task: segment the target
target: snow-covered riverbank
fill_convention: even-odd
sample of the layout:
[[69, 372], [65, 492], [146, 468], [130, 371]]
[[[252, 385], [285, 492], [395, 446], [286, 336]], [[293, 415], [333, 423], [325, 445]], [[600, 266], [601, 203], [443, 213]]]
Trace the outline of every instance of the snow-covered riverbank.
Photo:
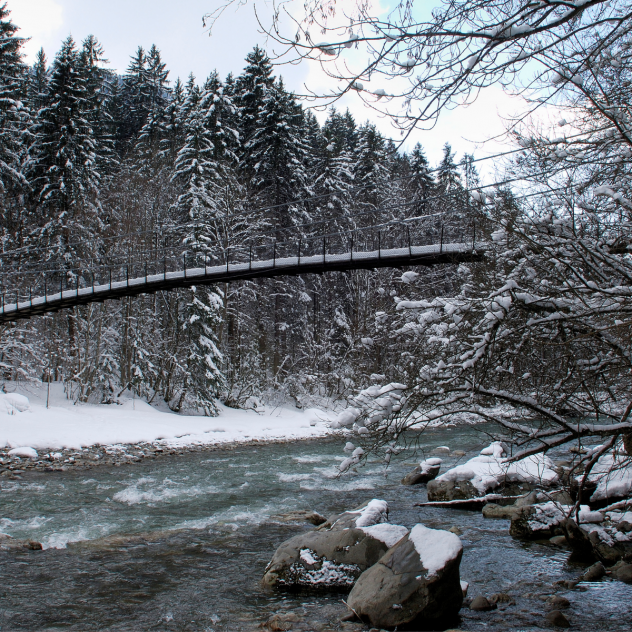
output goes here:
[[121, 404], [102, 405], [86, 404], [74, 404], [66, 398], [60, 384], [52, 384], [48, 409], [46, 405], [47, 391], [45, 386], [39, 389], [21, 390], [15, 394], [28, 397], [27, 408], [22, 397], [0, 394], [0, 448], [32, 447], [37, 450], [48, 449], [78, 448], [99, 445], [154, 443], [170, 447], [197, 445], [214, 445], [254, 441], [270, 441], [322, 437], [329, 432], [327, 422], [336, 415], [331, 412], [315, 409], [300, 410], [290, 407], [266, 407], [258, 411], [233, 409], [220, 405], [220, 416], [214, 417], [176, 414], [158, 409], [141, 400], [129, 398], [121, 400]]

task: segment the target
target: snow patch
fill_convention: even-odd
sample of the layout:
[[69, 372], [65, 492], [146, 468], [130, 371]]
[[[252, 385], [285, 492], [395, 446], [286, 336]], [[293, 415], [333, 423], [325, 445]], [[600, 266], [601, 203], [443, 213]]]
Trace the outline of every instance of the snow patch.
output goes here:
[[386, 524], [378, 524], [368, 527], [360, 527], [362, 531], [374, 538], [384, 542], [389, 549], [393, 546], [408, 534], [408, 530], [405, 526]]
[[38, 455], [37, 451], [31, 447], [18, 447], [10, 450], [8, 453], [11, 456], [26, 457], [24, 458], [37, 459]]
[[455, 559], [461, 554], [463, 547], [460, 538], [455, 534], [448, 531], [431, 529], [421, 524], [417, 524], [411, 531], [409, 535], [409, 539], [413, 544], [420, 558], [422, 564], [427, 571], [426, 577], [430, 577], [436, 575], [438, 571], [442, 569], [451, 561]]

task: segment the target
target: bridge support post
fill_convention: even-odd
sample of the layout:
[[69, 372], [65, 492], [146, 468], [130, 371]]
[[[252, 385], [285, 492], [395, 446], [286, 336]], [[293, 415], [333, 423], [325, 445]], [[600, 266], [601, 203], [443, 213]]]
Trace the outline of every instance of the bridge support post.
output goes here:
[[230, 247], [227, 247], [226, 256], [226, 271], [227, 275], [229, 271], [229, 261], [230, 251]]
[[112, 271], [110, 266], [109, 271], [109, 289], [111, 292], [112, 286]]
[[273, 246], [273, 268], [277, 267], [276, 266], [276, 241], [275, 239]]
[[301, 240], [299, 237], [298, 246], [298, 258], [297, 265], [300, 266], [301, 250]]
[[253, 269], [252, 268], [252, 242], [250, 242], [249, 247], [249, 270]]
[[381, 231], [378, 231], [378, 260], [381, 260]]
[[476, 226], [474, 221], [473, 226], [473, 231], [472, 246], [472, 250], [475, 250], [475, 244], [476, 230]]
[[350, 261], [353, 262], [353, 253], [354, 241], [355, 231], [352, 231], [351, 233], [350, 252]]
[[412, 251], [411, 240], [410, 231], [410, 227], [408, 224], [406, 225], [408, 241], [409, 249], [409, 257], [413, 258], [412, 257]]
[[440, 244], [440, 254], [442, 254], [443, 238], [444, 229], [443, 225], [441, 225], [441, 229]]
[[184, 280], [185, 279], [187, 278], [186, 273], [186, 254], [184, 254], [183, 257], [184, 276]]
[[47, 303], [47, 287], [46, 276], [44, 276], [44, 286], [45, 294], [44, 299], [45, 297], [45, 306]]
[[323, 239], [323, 267], [325, 267], [326, 261], [326, 236], [324, 236]]

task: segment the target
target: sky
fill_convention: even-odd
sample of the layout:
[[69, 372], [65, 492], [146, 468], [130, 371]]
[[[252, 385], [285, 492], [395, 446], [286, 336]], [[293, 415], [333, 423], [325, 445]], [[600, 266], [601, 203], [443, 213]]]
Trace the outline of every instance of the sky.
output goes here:
[[[49, 60], [53, 59], [63, 39], [70, 35], [79, 42], [92, 33], [102, 42], [111, 67], [123, 74], [129, 63], [129, 58], [140, 44], [146, 49], [155, 44], [161, 51], [173, 81], [179, 76], [185, 81], [191, 71], [201, 83], [214, 68], [223, 76], [231, 72], [238, 74], [243, 70], [245, 57], [256, 43], [270, 51], [271, 47], [260, 30], [252, 2], [227, 10], [216, 25], [211, 36], [202, 24], [202, 16], [214, 10], [222, 0], [188, 0], [178, 3], [160, 0], [7, 0], [13, 22], [20, 27], [20, 36], [32, 38], [25, 46], [26, 62], [32, 63], [38, 50], [43, 47]], [[473, 105], [444, 113], [434, 130], [416, 132], [403, 148], [409, 151], [416, 141], [422, 144], [432, 164], [440, 162], [445, 142], [450, 143], [460, 158], [467, 151], [480, 158], [501, 151], [507, 146], [496, 142], [483, 142], [503, 132], [502, 118], [520, 108], [519, 100], [504, 94], [500, 88], [491, 87]], [[303, 94], [306, 86], [317, 91], [329, 85], [318, 65], [305, 63], [297, 66], [281, 66], [276, 73], [283, 75], [287, 88]], [[381, 118], [365, 106], [356, 94], [349, 94], [339, 105], [339, 110], [349, 107], [358, 123], [371, 119], [385, 136], [397, 139], [398, 135], [387, 119]], [[270, 16], [270, 4], [257, 1], [257, 11], [263, 22]], [[488, 160], [480, 170], [488, 174], [493, 167]], [[322, 122], [327, 114], [315, 112]]]

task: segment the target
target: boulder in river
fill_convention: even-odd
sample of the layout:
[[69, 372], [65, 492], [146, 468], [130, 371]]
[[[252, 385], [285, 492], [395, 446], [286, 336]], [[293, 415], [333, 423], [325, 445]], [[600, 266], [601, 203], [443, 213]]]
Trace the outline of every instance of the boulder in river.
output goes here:
[[590, 513], [602, 516], [601, 521], [582, 521], [581, 511], [579, 524], [574, 518], [567, 518], [562, 524], [568, 543], [577, 553], [595, 558], [610, 566], [620, 560], [632, 560], [632, 531], [627, 531], [625, 524], [632, 522], [632, 511], [613, 511], [604, 510]]
[[360, 617], [375, 627], [390, 628], [415, 622], [425, 625], [447, 620], [457, 615], [463, 601], [463, 594], [459, 574], [459, 568], [462, 555], [462, 545], [458, 536], [447, 531], [431, 529], [418, 524], [377, 562], [359, 577], [348, 598], [348, 606]]
[[422, 462], [402, 479], [402, 484], [407, 485], [415, 485], [427, 483], [437, 477], [439, 473], [442, 461], [440, 458], [430, 458]]
[[[525, 539], [549, 539], [555, 536], [564, 534], [563, 524], [574, 509], [573, 506], [559, 504], [552, 501], [521, 507], [519, 512], [511, 519], [510, 534], [514, 537]], [[601, 522], [605, 519], [601, 513], [592, 511], [585, 505], [580, 506], [579, 518], [584, 523], [592, 523]]]
[[329, 517], [326, 522], [319, 526], [319, 530], [336, 530], [359, 527], [365, 527], [388, 522], [388, 504], [382, 500], [374, 499], [365, 503], [356, 509], [343, 512]]
[[529, 491], [537, 486], [550, 487], [558, 483], [559, 477], [552, 461], [545, 455], [534, 455], [515, 462], [510, 462], [504, 445], [500, 442], [494, 442], [477, 456], [462, 464], [455, 467], [428, 483], [428, 501], [447, 501], [480, 497], [492, 492], [501, 492], [507, 495], [519, 495]]
[[388, 513], [387, 503], [375, 499], [358, 510], [334, 516], [328, 520], [329, 528], [316, 530], [298, 535], [280, 545], [266, 568], [263, 580], [264, 587], [326, 589], [350, 589], [360, 574], [379, 560], [390, 547], [394, 545], [409, 532], [405, 527], [381, 522]]

